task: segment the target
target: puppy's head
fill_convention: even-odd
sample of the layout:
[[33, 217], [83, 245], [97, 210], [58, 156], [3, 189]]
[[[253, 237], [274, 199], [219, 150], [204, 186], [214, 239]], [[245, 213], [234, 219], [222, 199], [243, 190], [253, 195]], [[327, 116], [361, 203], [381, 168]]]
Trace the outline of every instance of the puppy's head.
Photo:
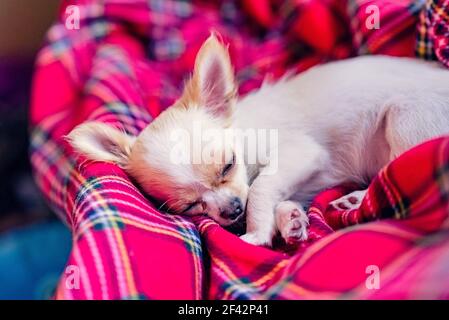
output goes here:
[[186, 84], [181, 98], [172, 106], [162, 113], [136, 137], [132, 137], [108, 125], [97, 122], [86, 123], [76, 127], [67, 138], [76, 151], [93, 160], [114, 162], [126, 170], [141, 186], [145, 191], [161, 203], [161, 208], [169, 212], [183, 214], [207, 214], [222, 225], [230, 225], [244, 213], [248, 190], [247, 174], [243, 159], [242, 149], [232, 134], [232, 120], [236, 94], [233, 71], [227, 49], [212, 35], [203, 45], [198, 53], [192, 77]]

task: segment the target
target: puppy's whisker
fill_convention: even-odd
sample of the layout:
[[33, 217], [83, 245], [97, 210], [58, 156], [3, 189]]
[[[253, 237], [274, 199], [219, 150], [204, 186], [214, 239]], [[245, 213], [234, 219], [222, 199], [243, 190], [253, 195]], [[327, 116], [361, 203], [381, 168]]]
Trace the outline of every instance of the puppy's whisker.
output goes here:
[[166, 201], [159, 206], [157, 210], [162, 210], [163, 207], [167, 204], [168, 200]]
[[167, 209], [166, 211], [169, 212], [171, 212], [172, 206], [170, 205]]

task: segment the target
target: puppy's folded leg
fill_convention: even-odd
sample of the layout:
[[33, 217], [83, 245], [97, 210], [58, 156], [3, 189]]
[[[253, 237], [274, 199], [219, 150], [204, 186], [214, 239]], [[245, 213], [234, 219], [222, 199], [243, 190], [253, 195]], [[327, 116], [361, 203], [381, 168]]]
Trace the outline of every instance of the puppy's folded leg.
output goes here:
[[276, 226], [274, 212], [274, 207], [279, 201], [278, 196], [278, 192], [272, 189], [276, 177], [260, 175], [253, 183], [250, 187], [246, 212], [247, 212], [247, 233], [241, 237], [242, 240], [255, 245], [271, 245], [272, 239], [276, 232]]
[[[279, 204], [289, 198], [298, 190], [312, 190], [315, 188], [310, 180], [322, 171], [329, 159], [328, 154], [322, 146], [317, 143], [310, 137], [303, 135], [283, 146], [280, 146], [278, 154], [278, 166], [276, 172], [272, 171], [268, 172], [263, 169], [250, 187], [247, 206], [247, 233], [241, 237], [243, 240], [256, 245], [271, 245], [273, 237], [278, 230], [278, 226], [276, 222], [275, 211], [277, 209], [284, 211], [284, 205]], [[306, 238], [305, 229], [307, 221], [304, 217], [305, 214], [300, 205], [297, 205], [297, 209], [301, 208], [299, 216], [302, 217], [300, 238]], [[297, 150], [300, 150], [301, 154], [296, 154]], [[292, 144], [296, 148], [291, 148]]]

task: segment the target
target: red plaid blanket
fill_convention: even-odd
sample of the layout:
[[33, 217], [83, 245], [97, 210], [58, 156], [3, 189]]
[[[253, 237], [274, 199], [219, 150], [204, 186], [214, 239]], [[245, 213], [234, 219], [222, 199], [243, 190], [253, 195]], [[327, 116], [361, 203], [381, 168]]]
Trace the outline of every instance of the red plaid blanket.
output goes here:
[[[121, 126], [129, 133], [136, 134], [178, 97], [184, 80], [191, 71], [195, 54], [211, 29], [218, 31], [229, 44], [242, 95], [257, 88], [266, 77], [276, 78], [289, 69], [300, 71], [318, 63], [364, 53], [403, 55], [413, 55], [419, 13], [425, 1], [400, 0], [312, 0], [302, 1], [258, 0], [197, 1], [151, 0], [130, 1], [120, 0], [64, 1], [58, 21], [49, 31], [46, 44], [38, 56], [34, 79], [31, 114], [32, 130], [31, 158], [37, 182], [54, 210], [67, 222], [73, 233], [73, 248], [56, 292], [57, 299], [160, 299], [171, 298], [194, 299], [206, 298], [217, 299], [398, 298], [449, 298], [449, 228], [448, 215], [449, 187], [449, 138], [436, 139], [409, 151], [382, 170], [372, 183], [360, 211], [332, 211], [326, 207], [330, 201], [349, 191], [350, 187], [339, 187], [320, 193], [308, 211], [311, 221], [309, 241], [297, 247], [278, 251], [249, 245], [207, 218], [192, 220], [160, 213], [144, 196], [121, 169], [111, 164], [79, 160], [62, 137], [79, 123], [93, 119]], [[448, 26], [448, 0], [430, 2], [420, 20], [417, 53], [423, 56], [438, 47], [436, 57], [446, 64], [443, 52], [447, 47], [440, 41], [447, 30], [436, 25]], [[372, 30], [365, 23], [371, 5], [376, 5], [380, 12], [380, 29]], [[76, 23], [77, 12], [80, 17], [79, 29]]]

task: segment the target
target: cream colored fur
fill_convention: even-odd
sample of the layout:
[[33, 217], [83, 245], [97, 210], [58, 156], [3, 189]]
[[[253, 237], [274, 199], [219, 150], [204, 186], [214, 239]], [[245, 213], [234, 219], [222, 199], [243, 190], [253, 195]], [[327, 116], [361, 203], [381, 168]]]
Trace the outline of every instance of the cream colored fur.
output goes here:
[[[141, 184], [145, 191], [161, 201], [163, 208], [170, 212], [189, 214], [208, 214], [222, 225], [232, 224], [240, 218], [230, 214], [238, 212], [238, 200], [247, 213], [247, 232], [242, 238], [246, 241], [259, 245], [269, 245], [278, 230], [287, 242], [306, 239], [307, 216], [303, 207], [321, 190], [348, 181], [366, 184], [383, 166], [406, 150], [430, 138], [449, 133], [449, 72], [436, 64], [415, 59], [380, 56], [367, 56], [317, 66], [299, 75], [270, 84], [237, 101], [232, 67], [227, 49], [212, 35], [203, 46], [198, 54], [193, 75], [180, 99], [157, 118], [137, 137], [130, 137], [115, 129], [99, 123], [85, 123], [74, 129], [69, 138], [75, 150], [91, 159], [115, 162], [121, 166]], [[223, 162], [211, 164], [174, 163], [171, 155], [174, 148], [180, 148], [172, 136], [173, 130], [182, 129], [192, 134], [196, 125], [207, 131], [215, 129], [224, 133], [232, 129], [275, 129], [278, 133], [278, 141], [271, 151], [276, 151], [277, 170], [275, 174], [263, 174], [268, 168], [260, 163], [245, 164], [245, 142], [239, 140], [223, 144], [215, 143], [216, 151], [236, 155], [230, 171], [223, 175], [223, 168], [233, 160], [223, 155]], [[349, 197], [333, 202], [334, 206], [344, 205], [356, 208], [365, 194], [362, 190], [353, 194], [357, 201]], [[184, 144], [181, 151], [188, 153], [194, 148], [191, 144]]]

